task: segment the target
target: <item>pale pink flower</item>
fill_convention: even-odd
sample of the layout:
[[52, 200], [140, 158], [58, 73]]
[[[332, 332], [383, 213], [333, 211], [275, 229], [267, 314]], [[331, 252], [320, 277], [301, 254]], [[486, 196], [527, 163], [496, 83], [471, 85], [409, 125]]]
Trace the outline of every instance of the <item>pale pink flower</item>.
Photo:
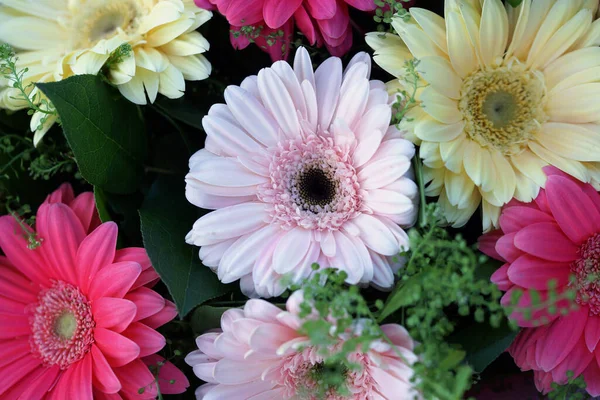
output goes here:
[[188, 243], [201, 246], [200, 257], [205, 265], [216, 271], [220, 280], [226, 283], [241, 279], [242, 292], [250, 296], [275, 297], [286, 290], [281, 278], [288, 273], [293, 282], [299, 282], [312, 274], [311, 264], [316, 262], [323, 268], [333, 267], [346, 271], [348, 284], [371, 284], [380, 288], [392, 288], [394, 274], [402, 264], [391, 259], [409, 246], [407, 235], [398, 225], [409, 226], [415, 222], [417, 187], [413, 181], [410, 161], [415, 149], [394, 126], [390, 126], [391, 109], [384, 83], [369, 80], [371, 58], [363, 52], [355, 56], [343, 73], [340, 59], [333, 57], [324, 62], [314, 73], [307, 51], [301, 47], [297, 52], [293, 70], [287, 63], [280, 61], [243, 81], [241, 87], [229, 86], [225, 91], [226, 104], [214, 105], [202, 122], [207, 135], [205, 148], [191, 157], [186, 192], [189, 201], [199, 207], [218, 210], [199, 218], [186, 238]]
[[570, 308], [569, 300], [561, 299], [554, 314], [547, 308], [539, 309], [528, 319], [520, 312], [514, 312], [512, 316], [524, 328], [508, 350], [521, 370], [534, 370], [536, 387], [545, 393], [551, 390], [552, 381], [564, 385], [567, 380], [567, 371], [573, 371], [575, 378], [583, 374], [588, 393], [594, 397], [600, 394], [600, 196], [591, 185], [582, 183], [553, 167], [544, 167], [548, 177], [546, 186], [532, 203], [511, 202], [503, 210], [500, 217], [500, 230], [483, 236], [480, 241], [481, 251], [506, 263], [492, 275], [492, 281], [506, 293], [502, 299], [503, 305], [509, 305], [514, 291], [519, 291], [523, 293], [518, 303], [519, 307], [530, 307], [532, 303], [531, 290], [539, 291], [542, 303], [549, 300], [548, 283], [552, 280], [557, 284], [556, 290], [560, 295], [567, 289], [575, 289], [578, 308], [564, 315], [559, 311]]
[[[301, 292], [295, 292], [286, 303], [287, 312], [263, 300], [253, 299], [248, 301], [243, 309], [229, 309], [222, 316], [220, 330], [204, 334], [196, 339], [199, 350], [194, 351], [186, 357], [186, 362], [193, 367], [194, 374], [207, 383], [196, 389], [197, 400], [260, 400], [275, 399], [279, 400], [302, 399], [317, 400], [310, 395], [317, 386], [313, 375], [323, 364], [323, 352], [311, 345], [309, 339], [298, 332], [302, 321], [298, 318]], [[380, 326], [393, 345], [382, 339], [372, 343], [368, 352], [358, 351], [350, 354], [349, 359], [361, 367], [356, 370], [348, 370], [345, 386], [353, 394], [349, 397], [340, 397], [333, 389], [324, 400], [383, 400], [414, 399], [416, 394], [410, 382], [413, 372], [411, 366], [417, 359], [413, 351], [414, 344], [407, 331], [397, 323]], [[340, 346], [346, 338], [340, 337]]]
[[[0, 247], [6, 256], [0, 256], [0, 392], [1, 399], [43, 399], [112, 400], [128, 398], [152, 399], [157, 396], [156, 380], [148, 366], [163, 360], [154, 354], [165, 346], [165, 338], [155, 329], [176, 317], [175, 305], [149, 288], [158, 278], [143, 247], [116, 250], [117, 226], [111, 222], [100, 224], [91, 191], [75, 197], [70, 185], [63, 185], [42, 204], [37, 213], [35, 230], [11, 216], [0, 217]], [[168, 362], [157, 378], [163, 392], [183, 392], [189, 384], [184, 375]], [[36, 247], [27, 238], [34, 234], [40, 245]]]
[[[242, 26], [254, 26], [260, 34], [253, 40], [262, 49], [268, 52], [274, 61], [287, 58], [295, 26], [304, 34], [310, 44], [320, 46], [324, 44], [333, 56], [342, 56], [352, 47], [352, 27], [350, 22], [349, 7], [353, 7], [363, 11], [374, 11], [376, 7], [374, 0], [245, 0], [241, 1], [231, 0], [194, 0], [198, 6], [205, 9], [216, 9], [226, 17], [231, 26], [232, 31], [239, 32]], [[243, 49], [251, 43], [246, 36], [232, 34], [231, 41], [235, 48]], [[283, 31], [283, 36], [275, 35], [279, 30]]]

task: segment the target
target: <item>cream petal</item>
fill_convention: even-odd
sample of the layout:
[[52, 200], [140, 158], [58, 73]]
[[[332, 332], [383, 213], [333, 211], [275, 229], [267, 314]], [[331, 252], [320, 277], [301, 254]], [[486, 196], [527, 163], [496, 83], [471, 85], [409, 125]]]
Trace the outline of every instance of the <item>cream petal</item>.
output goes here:
[[194, 31], [184, 35], [160, 47], [159, 50], [167, 55], [182, 56], [186, 56], [203, 53], [209, 50], [210, 45], [206, 38], [198, 32]]
[[455, 70], [462, 79], [476, 69], [478, 65], [477, 57], [462, 17], [458, 12], [451, 11], [446, 14], [446, 24], [448, 48], [448, 54], [451, 62]]
[[600, 96], [600, 82], [594, 82], [581, 85], [567, 89], [549, 96], [546, 107], [546, 111], [551, 121], [556, 122], [579, 123], [586, 123], [598, 121], [600, 113], [600, 104], [597, 100]]
[[164, 71], [168, 67], [169, 63], [169, 59], [159, 51], [151, 47], [137, 47], [134, 52], [135, 56], [136, 65], [147, 70], [159, 73]]
[[445, 57], [446, 53], [439, 48], [423, 31], [413, 20], [406, 21], [400, 17], [394, 17], [392, 20], [392, 25], [404, 42], [414, 57], [418, 59], [428, 56], [436, 56]]
[[212, 67], [209, 61], [201, 54], [183, 57], [177, 56], [169, 56], [169, 59], [172, 65], [176, 67], [183, 75], [186, 80], [196, 81], [206, 79], [210, 75]]
[[449, 203], [461, 209], [465, 208], [469, 203], [472, 194], [475, 189], [475, 186], [473, 182], [464, 172], [459, 174], [452, 173], [451, 171], [446, 171], [444, 186]]
[[583, 126], [576, 124], [554, 123], [546, 123], [543, 126], [537, 140], [548, 150], [562, 157], [573, 160], [580, 161], [600, 161], [600, 133], [587, 129]]
[[154, 28], [174, 22], [180, 19], [182, 15], [183, 9], [177, 2], [165, 1], [167, 2], [160, 2], [153, 7], [149, 15], [144, 18], [140, 26], [140, 31], [145, 33]]
[[569, 51], [573, 51], [579, 49], [596, 46], [600, 45], [600, 20], [597, 20], [592, 23], [590, 28], [572, 45]]
[[505, 52], [508, 41], [508, 18], [505, 10], [500, 0], [485, 0], [483, 6], [479, 35], [481, 60], [483, 64], [488, 66], [498, 64]]
[[547, 87], [550, 89], [556, 86], [561, 82], [578, 73], [592, 68], [600, 66], [600, 48], [596, 47], [591, 48], [587, 48], [568, 53], [560, 57], [548, 65], [543, 71]]
[[581, 71], [576, 73], [561, 81], [548, 92], [549, 96], [559, 95], [565, 90], [577, 86], [589, 83], [600, 82], [600, 66]]
[[435, 168], [435, 169], [424, 166], [423, 169], [423, 179], [426, 184], [425, 191], [426, 196], [433, 197], [439, 196], [443, 188], [446, 170], [445, 168]]
[[99, 54], [89, 51], [78, 57], [74, 65], [70, 66], [73, 72], [78, 75], [87, 74], [96, 75], [100, 70], [109, 57], [109, 54]]
[[549, 164], [531, 151], [525, 150], [519, 154], [511, 157], [511, 162], [519, 172], [535, 182], [537, 186], [543, 187], [545, 186], [546, 176], [542, 168]]
[[467, 140], [465, 144], [464, 163], [465, 172], [477, 186], [481, 186], [483, 181], [484, 171], [490, 167], [491, 159], [486, 157], [486, 163], [484, 163], [484, 152], [489, 154], [487, 150], [482, 148], [479, 144], [471, 140]]
[[439, 144], [434, 142], [427, 142], [423, 142], [419, 148], [419, 155], [422, 160], [424, 164], [432, 168], [441, 168], [444, 166], [443, 161], [440, 154], [439, 148]]
[[163, 45], [178, 37], [187, 31], [195, 22], [195, 18], [183, 18], [174, 22], [154, 28], [146, 34], [146, 41], [149, 46], [158, 47]]
[[518, 21], [516, 30], [522, 27], [518, 26], [523, 22], [523, 30], [517, 43], [517, 35], [514, 35], [510, 48], [515, 56], [520, 60], [524, 60], [527, 58], [529, 51], [536, 36], [550, 9], [556, 0], [524, 0], [521, 7], [523, 8]]
[[459, 99], [462, 85], [462, 80], [455, 72], [451, 63], [445, 58], [434, 56], [420, 58], [416, 69], [421, 74], [422, 78], [428, 82], [436, 91], [452, 99]]
[[520, 201], [528, 203], [535, 199], [539, 195], [540, 186], [538, 185], [532, 180], [517, 170], [515, 171], [516, 183], [515, 198]]
[[498, 151], [491, 151], [490, 153], [497, 172], [496, 177], [497, 182], [494, 187], [494, 195], [503, 203], [507, 203], [514, 195], [516, 184], [515, 174], [512, 166], [502, 153]]
[[431, 11], [421, 8], [415, 7], [411, 7], [409, 11], [411, 15], [416, 21], [424, 32], [443, 52], [447, 54], [446, 28], [444, 19], [440, 16]]
[[141, 78], [136, 74], [132, 79], [122, 85], [118, 85], [118, 88], [121, 94], [130, 101], [134, 103], [139, 105], [143, 105], [147, 104], [146, 96], [145, 95], [143, 82]]
[[[4, 21], [0, 25], [0, 41], [22, 50], [44, 50], [50, 48], [56, 49], [56, 51], [61, 51], [68, 40], [67, 32], [63, 29], [54, 21], [50, 21], [34, 17], [15, 17]], [[23, 27], [27, 27], [26, 32], [23, 32]]]
[[589, 179], [589, 175], [586, 169], [580, 162], [566, 159], [546, 149], [538, 143], [531, 141], [528, 145], [531, 150], [542, 159], [552, 165], [560, 169], [578, 179], [586, 183]]
[[523, 45], [523, 38], [526, 33], [530, 10], [531, 2], [529, 1], [522, 1], [518, 7], [514, 8], [508, 4], [505, 6], [508, 12], [510, 27], [509, 33], [508, 48], [505, 55], [505, 59], [510, 59], [516, 51], [520, 50]]
[[421, 106], [425, 112], [438, 121], [448, 124], [455, 124], [462, 120], [462, 114], [459, 110], [457, 101], [449, 98], [436, 91], [430, 85], [424, 89], [419, 98], [422, 101]]
[[448, 142], [440, 142], [440, 152], [441, 156], [444, 161], [446, 168], [455, 173], [461, 173], [463, 167], [464, 153], [466, 146], [465, 135], [460, 135], [455, 139]]
[[500, 214], [501, 208], [493, 205], [484, 200], [482, 202], [482, 225], [484, 233], [492, 230], [497, 228]]
[[447, 124], [441, 123], [431, 118], [424, 118], [415, 123], [415, 135], [421, 139], [421, 140], [433, 142], [445, 142], [453, 140], [464, 132], [464, 122], [461, 121], [453, 124]]
[[168, 98], [173, 99], [179, 98], [184, 95], [185, 88], [185, 84], [184, 77], [180, 71], [173, 65], [169, 65], [168, 68], [159, 74], [159, 83], [158, 90], [160, 93]]

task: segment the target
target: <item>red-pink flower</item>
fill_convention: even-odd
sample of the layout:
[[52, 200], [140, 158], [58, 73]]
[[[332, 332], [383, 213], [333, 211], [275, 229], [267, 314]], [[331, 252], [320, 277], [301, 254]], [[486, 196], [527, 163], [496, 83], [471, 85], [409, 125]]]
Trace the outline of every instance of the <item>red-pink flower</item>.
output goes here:
[[[75, 197], [70, 185], [63, 185], [40, 206], [36, 216], [35, 230], [12, 216], [0, 216], [0, 247], [6, 256], [0, 256], [0, 377], [0, 399], [76, 399], [81, 400], [152, 399], [157, 396], [156, 380], [164, 393], [183, 392], [189, 384], [181, 372], [155, 354], [165, 346], [165, 338], [155, 329], [173, 319], [177, 313], [173, 304], [149, 288], [158, 278], [143, 247], [116, 250], [117, 226], [111, 222], [101, 224], [95, 208], [93, 194], [88, 192]], [[157, 380], [149, 367], [160, 368]]]
[[[315, 378], [323, 364], [322, 350], [310, 345], [310, 340], [298, 332], [302, 322], [298, 316], [303, 293], [295, 292], [286, 303], [287, 311], [283, 311], [267, 301], [255, 299], [249, 300], [243, 309], [228, 309], [221, 318], [221, 330], [210, 332], [199, 336], [196, 341], [199, 349], [188, 354], [185, 361], [193, 367], [194, 373], [206, 383], [196, 390], [196, 399], [201, 400], [287, 400], [300, 399], [317, 400], [312, 394], [318, 385]], [[397, 323], [380, 326], [390, 341], [378, 340], [372, 343], [368, 351], [360, 349], [349, 354], [348, 359], [361, 367], [345, 374], [345, 385], [352, 395], [340, 396], [334, 389], [326, 394], [325, 400], [391, 400], [420, 398], [410, 382], [413, 372], [411, 366], [417, 359], [413, 351], [414, 343], [407, 331]], [[340, 337], [340, 345], [352, 336], [348, 333], [347, 337]]]
[[508, 350], [521, 370], [534, 370], [537, 389], [546, 393], [551, 390], [552, 381], [563, 385], [567, 380], [567, 371], [572, 371], [576, 377], [582, 374], [587, 384], [587, 392], [594, 396], [600, 395], [600, 196], [591, 185], [582, 183], [553, 167], [546, 167], [545, 171], [548, 176], [546, 186], [532, 203], [511, 202], [503, 210], [500, 217], [500, 230], [483, 236], [480, 240], [480, 249], [489, 256], [507, 262], [492, 275], [492, 280], [502, 290], [506, 291], [501, 303], [508, 306], [515, 290], [523, 293], [517, 305], [526, 308], [532, 305], [532, 290], [538, 291], [542, 302], [549, 300], [548, 283], [554, 281], [559, 297], [568, 289], [575, 289], [577, 309], [564, 315], [559, 311], [570, 307], [569, 301], [565, 298], [558, 301], [556, 313], [548, 307], [534, 311], [530, 318], [525, 318], [524, 313], [515, 311], [512, 316], [524, 328]]
[[[290, 44], [295, 26], [304, 34], [311, 45], [316, 44], [320, 46], [324, 44], [332, 55], [340, 56], [346, 53], [352, 45], [352, 30], [349, 14], [349, 6], [364, 11], [373, 11], [376, 7], [374, 0], [194, 0], [198, 6], [207, 9], [216, 9], [228, 19], [232, 32], [239, 32], [242, 26], [254, 26], [258, 35], [254, 40], [257, 45], [269, 53], [274, 61], [286, 58], [289, 51]], [[243, 35], [232, 34], [231, 40], [234, 47], [242, 49], [248, 46], [250, 42], [247, 36]], [[276, 35], [281, 29], [283, 36]]]

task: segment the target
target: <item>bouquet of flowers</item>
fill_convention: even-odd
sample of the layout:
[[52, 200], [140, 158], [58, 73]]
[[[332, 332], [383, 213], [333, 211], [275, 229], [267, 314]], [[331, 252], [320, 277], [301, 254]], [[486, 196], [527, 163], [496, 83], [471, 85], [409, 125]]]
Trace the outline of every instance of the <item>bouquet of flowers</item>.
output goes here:
[[589, 399], [600, 393], [600, 0], [2, 0], [0, 8], [0, 398], [10, 400], [118, 400], [147, 399], [252, 400], [328, 400]]

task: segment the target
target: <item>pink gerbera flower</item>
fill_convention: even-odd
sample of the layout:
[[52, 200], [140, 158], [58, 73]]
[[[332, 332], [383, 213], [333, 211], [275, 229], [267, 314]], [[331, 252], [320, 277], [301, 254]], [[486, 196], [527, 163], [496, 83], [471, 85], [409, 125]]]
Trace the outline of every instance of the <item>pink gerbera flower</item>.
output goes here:
[[[306, 37], [310, 44], [320, 46], [324, 43], [333, 56], [342, 56], [352, 47], [352, 29], [350, 21], [348, 6], [364, 11], [370, 11], [375, 10], [376, 6], [373, 0], [245, 0], [241, 1], [223, 0], [194, 0], [199, 7], [207, 9], [216, 9], [226, 17], [231, 26], [232, 33], [231, 40], [235, 48], [243, 49], [250, 44], [249, 36], [235, 33], [240, 32], [243, 26], [252, 26], [255, 30], [254, 40], [258, 46], [269, 53], [274, 61], [286, 58], [288, 53], [295, 25]], [[283, 36], [277, 33], [282, 30]]]
[[156, 378], [148, 366], [161, 367], [158, 379], [163, 393], [181, 393], [189, 384], [184, 374], [155, 354], [165, 345], [165, 338], [154, 329], [173, 319], [176, 314], [175, 305], [147, 287], [158, 279], [143, 248], [128, 248], [116, 250], [117, 226], [111, 222], [100, 224], [91, 191], [74, 197], [71, 187], [65, 184], [47, 199], [37, 212], [35, 230], [11, 216], [0, 217], [0, 247], [6, 256], [0, 256], [0, 395], [4, 400], [15, 399], [31, 400], [44, 399], [154, 399], [157, 394]]
[[[524, 328], [509, 349], [517, 364], [523, 370], [534, 370], [537, 388], [545, 393], [551, 390], [552, 381], [563, 385], [567, 380], [567, 371], [573, 371], [576, 377], [582, 374], [587, 384], [587, 390], [593, 397], [600, 394], [600, 196], [591, 185], [582, 183], [553, 167], [546, 167], [545, 171], [548, 176], [546, 187], [532, 203], [511, 202], [504, 208], [500, 217], [501, 230], [483, 236], [480, 241], [480, 247], [483, 252], [506, 263], [492, 275], [492, 281], [507, 292], [502, 299], [503, 304], [509, 305], [513, 291], [523, 291], [518, 307], [529, 307], [532, 303], [531, 289], [541, 292], [541, 301], [548, 300], [548, 285], [551, 280], [555, 283], [559, 294], [568, 289], [575, 289], [577, 308], [566, 315], [546, 309], [536, 310], [529, 320], [516, 311], [512, 316]], [[569, 308], [569, 302], [565, 299], [557, 304], [558, 311]]]
[[417, 188], [413, 181], [410, 161], [415, 149], [394, 126], [390, 126], [391, 111], [384, 83], [370, 80], [370, 58], [363, 52], [354, 57], [344, 73], [339, 58], [330, 58], [314, 72], [307, 51], [302, 47], [297, 52], [293, 70], [287, 63], [280, 61], [243, 81], [241, 87], [231, 86], [224, 91], [227, 104], [214, 105], [202, 122], [208, 137], [204, 148], [191, 157], [186, 189], [187, 200], [199, 207], [218, 210], [199, 218], [186, 238], [187, 242], [201, 247], [200, 257], [206, 265], [216, 270], [221, 281], [228, 283], [241, 278], [242, 291], [250, 296], [275, 297], [286, 290], [281, 278], [287, 273], [295, 283], [311, 275], [311, 264], [317, 261], [322, 268], [334, 267], [347, 271], [349, 284], [370, 283], [380, 288], [391, 288], [399, 265], [391, 259], [408, 246], [407, 234], [397, 225], [410, 226], [415, 221]]
[[[186, 362], [193, 367], [194, 373], [206, 383], [196, 390], [197, 400], [262, 400], [271, 399], [284, 400], [301, 398], [316, 400], [311, 394], [318, 384], [314, 380], [323, 364], [322, 352], [310, 345], [309, 339], [297, 332], [302, 323], [298, 316], [302, 297], [300, 292], [295, 292], [286, 303], [287, 312], [263, 300], [254, 299], [248, 301], [243, 309], [229, 309], [222, 316], [220, 330], [202, 335], [195, 340], [199, 349], [186, 356]], [[416, 394], [410, 382], [412, 374], [411, 364], [418, 360], [413, 351], [413, 342], [406, 330], [399, 325], [389, 324], [380, 327], [393, 344], [379, 340], [372, 343], [368, 352], [357, 351], [351, 354], [348, 360], [359, 365], [360, 369], [347, 371], [345, 385], [352, 395], [344, 398], [332, 390], [324, 400], [381, 400], [414, 399]], [[344, 342], [344, 338], [340, 338], [340, 345]]]

